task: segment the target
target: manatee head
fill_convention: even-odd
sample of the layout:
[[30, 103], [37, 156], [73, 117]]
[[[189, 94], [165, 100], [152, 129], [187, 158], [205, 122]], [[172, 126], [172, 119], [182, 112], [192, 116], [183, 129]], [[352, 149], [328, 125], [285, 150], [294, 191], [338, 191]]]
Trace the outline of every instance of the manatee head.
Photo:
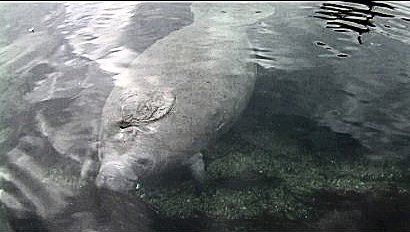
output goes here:
[[157, 161], [164, 156], [163, 152], [157, 145], [157, 141], [152, 139], [157, 131], [157, 127], [160, 120], [168, 115], [173, 108], [175, 101], [175, 95], [167, 91], [143, 92], [138, 89], [124, 88], [113, 92], [107, 101], [103, 114], [102, 125], [102, 131], [100, 136], [99, 159], [101, 164], [96, 181], [97, 187], [104, 187], [113, 190], [122, 192], [133, 189], [137, 182], [154, 172], [154, 168], [158, 166]]
[[149, 148], [143, 148], [141, 141], [144, 140], [141, 129], [135, 126], [131, 123], [123, 120], [117, 120], [112, 118], [104, 123], [104, 129], [98, 151], [100, 163], [99, 171], [96, 180], [97, 187], [109, 189], [120, 192], [126, 192], [133, 189], [137, 182], [142, 176], [151, 171], [154, 165], [154, 156]]

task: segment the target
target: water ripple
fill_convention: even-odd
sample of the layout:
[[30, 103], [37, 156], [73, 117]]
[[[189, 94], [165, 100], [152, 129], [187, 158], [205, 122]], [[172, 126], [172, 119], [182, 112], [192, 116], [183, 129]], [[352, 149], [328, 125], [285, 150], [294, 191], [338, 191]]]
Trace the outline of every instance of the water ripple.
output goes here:
[[322, 4], [313, 17], [325, 20], [326, 22], [326, 27], [332, 29], [337, 32], [352, 32], [356, 33], [358, 43], [363, 45], [363, 40], [362, 35], [366, 33], [375, 32], [406, 43], [410, 43], [409, 38], [410, 34], [408, 29], [410, 20], [410, 7], [404, 3], [391, 2], [387, 3], [369, 1], [363, 2], [343, 1], [345, 2], [326, 2]]
[[[60, 28], [73, 48], [73, 53], [75, 54], [98, 62], [103, 70], [117, 74], [123, 71], [126, 66], [138, 55], [133, 51], [120, 45], [120, 36], [124, 29], [129, 23], [138, 2], [118, 2], [120, 3], [106, 2], [92, 3], [88, 2], [66, 3], [66, 19], [64, 25], [61, 25]], [[111, 54], [116, 51], [116, 56]]]

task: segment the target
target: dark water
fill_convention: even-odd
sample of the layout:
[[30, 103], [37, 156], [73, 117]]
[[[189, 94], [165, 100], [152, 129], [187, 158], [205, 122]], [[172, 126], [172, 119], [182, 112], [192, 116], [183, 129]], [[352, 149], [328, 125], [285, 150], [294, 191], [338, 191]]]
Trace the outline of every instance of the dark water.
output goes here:
[[[407, 119], [409, 114], [408, 102], [409, 72], [408, 15], [406, 6], [392, 4], [388, 5], [374, 3], [362, 4], [343, 2], [345, 3], [301, 4], [278, 4], [277, 13], [265, 19], [249, 33], [256, 47], [258, 56], [261, 64], [269, 68], [262, 71], [260, 86], [256, 91], [263, 100], [258, 101], [263, 108], [270, 107], [279, 114], [300, 115], [311, 119], [331, 128], [334, 132], [349, 134], [371, 150], [376, 155], [386, 155], [409, 156], [409, 123]], [[264, 104], [269, 100], [273, 104]]]
[[[0, 170], [2, 208], [0, 212], [0, 231], [7, 231], [12, 225], [16, 231], [42, 231], [46, 227], [59, 231], [81, 231], [82, 224], [90, 224], [103, 231], [115, 231], [121, 227], [122, 231], [145, 231], [149, 221], [144, 215], [129, 219], [133, 201], [124, 196], [113, 196], [102, 192], [100, 198], [110, 198], [101, 203], [82, 195], [81, 172], [85, 162], [96, 159], [101, 110], [114, 85], [113, 78], [127, 67], [132, 60], [157, 41], [193, 22], [194, 16], [188, 3], [146, 3], [123, 5], [88, 3], [82, 5], [53, 3], [1, 3], [0, 8]], [[247, 30], [252, 47], [248, 50], [258, 72], [255, 91], [244, 118], [252, 120], [276, 121], [275, 132], [294, 138], [310, 150], [318, 152], [335, 151], [348, 155], [359, 151], [370, 159], [408, 159], [410, 155], [410, 52], [409, 42], [410, 6], [405, 2], [368, 2], [364, 3], [342, 2], [291, 2], [285, 3], [273, 3], [274, 13], [259, 20]], [[208, 224], [200, 221], [187, 226], [164, 220], [162, 224], [179, 231], [184, 226], [194, 230], [200, 227], [210, 231], [232, 231], [231, 225]], [[288, 225], [277, 228], [273, 225], [260, 223], [256, 230], [295, 230], [300, 226]], [[229, 11], [228, 4], [221, 6], [221, 10]], [[395, 213], [388, 214], [400, 218], [402, 214]], [[132, 221], [134, 225], [127, 228], [127, 222]], [[92, 195], [96, 189], [85, 193]], [[90, 214], [99, 215], [94, 220]], [[121, 207], [119, 201], [129, 207]], [[28, 32], [32, 26], [35, 32]], [[12, 208], [6, 214], [5, 208]], [[333, 220], [339, 220], [337, 214]]]

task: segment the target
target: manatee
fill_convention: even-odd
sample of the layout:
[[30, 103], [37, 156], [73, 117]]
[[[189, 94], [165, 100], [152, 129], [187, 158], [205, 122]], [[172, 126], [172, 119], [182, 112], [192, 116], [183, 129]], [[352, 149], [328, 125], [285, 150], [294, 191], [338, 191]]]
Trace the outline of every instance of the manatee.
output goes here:
[[239, 3], [194, 3], [191, 8], [194, 14], [194, 22], [190, 25], [172, 33], [154, 44], [134, 60], [127, 71], [121, 74], [116, 81], [116, 85], [107, 99], [102, 113], [99, 154], [100, 166], [96, 181], [98, 187], [121, 192], [132, 191], [137, 183], [159, 175], [173, 168], [188, 165], [193, 166], [194, 174], [200, 181], [204, 179], [202, 156], [200, 152], [230, 128], [247, 105], [255, 84], [256, 68], [249, 60], [251, 47], [247, 37], [247, 29], [259, 19], [272, 14], [272, 8], [266, 3], [251, 4]]
[[[30, 4], [12, 4], [0, 6], [10, 17], [1, 17], [5, 25], [12, 22], [14, 29], [8, 32], [14, 38], [0, 48], [0, 81], [3, 87], [0, 96], [0, 231], [26, 231], [59, 232], [102, 231], [106, 232], [133, 231], [145, 232], [151, 230], [151, 209], [133, 196], [95, 188], [95, 167], [99, 167], [95, 145], [99, 132], [101, 112], [106, 100], [112, 89], [112, 74], [101, 70], [98, 62], [79, 56], [73, 55], [69, 41], [61, 33], [66, 25], [73, 29], [79, 28], [89, 34], [94, 32], [84, 20], [84, 15], [92, 21], [96, 18], [104, 18], [104, 22], [112, 20], [110, 15], [102, 15], [108, 11], [86, 11], [74, 3], [70, 5], [76, 8], [71, 17], [67, 16], [67, 4], [58, 3]], [[138, 53], [152, 44], [158, 39], [190, 22], [190, 4], [166, 4], [140, 3], [130, 24], [138, 26], [138, 31], [149, 32], [154, 28], [160, 28], [161, 32], [148, 36], [132, 37], [132, 42], [138, 44]], [[26, 33], [27, 25], [39, 25], [34, 34]], [[161, 19], [148, 10], [144, 19], [139, 14], [144, 9], [149, 9], [161, 15]], [[104, 8], [116, 10], [124, 5], [113, 4], [116, 9], [104, 3]], [[89, 8], [98, 9], [100, 4], [89, 3]], [[73, 36], [79, 31], [71, 30], [67, 36]], [[123, 39], [130, 40], [130, 35], [121, 35]], [[167, 26], [165, 22], [172, 22], [172, 27]], [[169, 10], [178, 15], [166, 14]], [[179, 14], [187, 17], [178, 19]], [[126, 42], [118, 41], [121, 46]]]

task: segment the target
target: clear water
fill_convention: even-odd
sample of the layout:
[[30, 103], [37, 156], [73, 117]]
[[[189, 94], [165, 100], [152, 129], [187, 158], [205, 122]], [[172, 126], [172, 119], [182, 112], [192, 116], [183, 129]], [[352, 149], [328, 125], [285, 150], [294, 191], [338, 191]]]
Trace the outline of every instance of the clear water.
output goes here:
[[[85, 184], [87, 180], [82, 179], [85, 165], [97, 152], [101, 113], [106, 99], [123, 73], [128, 70], [132, 61], [158, 41], [196, 22], [208, 22], [210, 26], [223, 25], [227, 31], [246, 31], [249, 47], [244, 48], [249, 54], [248, 62], [256, 66], [257, 78], [254, 92], [248, 107], [231, 132], [220, 138], [219, 146], [239, 134], [245, 142], [253, 144], [257, 147], [267, 147], [270, 140], [292, 140], [291, 144], [311, 154], [336, 154], [347, 159], [359, 156], [372, 161], [398, 160], [405, 165], [410, 155], [410, 48], [409, 43], [410, 5], [406, 2], [369, 2], [365, 4], [348, 2], [279, 2], [245, 8], [230, 3], [192, 6], [188, 3], [111, 2], [63, 3], [0, 3], [0, 199], [2, 203], [0, 211], [0, 231], [82, 231], [86, 228], [102, 231], [118, 231], [179, 230], [183, 228], [198, 231], [276, 230], [281, 231], [307, 228], [328, 231], [337, 227], [335, 221], [342, 221], [346, 224], [372, 217], [376, 222], [369, 220], [357, 230], [397, 231], [397, 228], [408, 228], [404, 222], [406, 208], [410, 201], [404, 195], [398, 200], [379, 199], [360, 206], [377, 215], [347, 213], [333, 214], [314, 221], [295, 220], [281, 224], [266, 222], [274, 219], [268, 217], [252, 221], [235, 228], [236, 221], [212, 220], [205, 216], [191, 220], [162, 218], [151, 214], [150, 208], [131, 196], [97, 190]], [[222, 32], [208, 43], [196, 44], [197, 38], [185, 38], [187, 46], [210, 46], [218, 42], [226, 42], [227, 36]], [[239, 142], [227, 142], [232, 148], [245, 149]], [[225, 51], [227, 58], [235, 59], [230, 51]], [[399, 210], [393, 210], [391, 205], [398, 205]]]

